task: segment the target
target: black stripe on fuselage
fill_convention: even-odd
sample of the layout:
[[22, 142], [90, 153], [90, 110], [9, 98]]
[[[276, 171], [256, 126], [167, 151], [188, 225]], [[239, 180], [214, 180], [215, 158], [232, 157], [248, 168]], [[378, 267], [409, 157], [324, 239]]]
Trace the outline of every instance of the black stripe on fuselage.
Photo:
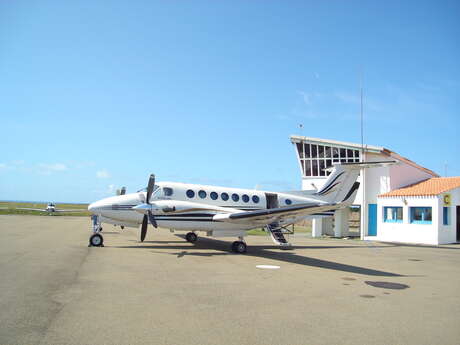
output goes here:
[[339, 173], [327, 186], [323, 186], [323, 188], [315, 194], [317, 194], [320, 195], [326, 192], [327, 192], [327, 191], [336, 180], [343, 174], [345, 173], [343, 172]]
[[343, 202], [347, 200], [355, 191], [359, 188], [360, 184], [359, 182], [355, 182], [352, 187], [348, 193], [342, 201]]

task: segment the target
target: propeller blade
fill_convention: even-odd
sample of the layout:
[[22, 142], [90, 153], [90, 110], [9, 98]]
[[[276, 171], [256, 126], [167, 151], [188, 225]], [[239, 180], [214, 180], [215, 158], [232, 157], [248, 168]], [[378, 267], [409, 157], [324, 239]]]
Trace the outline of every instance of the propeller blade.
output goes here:
[[148, 220], [147, 215], [144, 215], [141, 230], [141, 235], [140, 239], [142, 243], [143, 242], [146, 236], [147, 228], [148, 224]]
[[149, 204], [150, 198], [153, 192], [153, 190], [155, 183], [155, 175], [153, 174], [151, 174], [149, 180], [147, 188], [146, 203]]
[[153, 214], [149, 209], [148, 214], [148, 218], [151, 224], [156, 228], [158, 227], [157, 223]]

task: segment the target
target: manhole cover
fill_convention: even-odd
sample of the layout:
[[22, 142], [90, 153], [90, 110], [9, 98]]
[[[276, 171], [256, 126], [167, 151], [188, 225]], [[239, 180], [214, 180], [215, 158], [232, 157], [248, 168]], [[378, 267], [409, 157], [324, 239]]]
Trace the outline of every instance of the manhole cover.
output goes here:
[[409, 286], [405, 284], [395, 283], [391, 282], [373, 281], [365, 281], [365, 283], [371, 286], [379, 288], [390, 289], [400, 290], [404, 289], [409, 288]]

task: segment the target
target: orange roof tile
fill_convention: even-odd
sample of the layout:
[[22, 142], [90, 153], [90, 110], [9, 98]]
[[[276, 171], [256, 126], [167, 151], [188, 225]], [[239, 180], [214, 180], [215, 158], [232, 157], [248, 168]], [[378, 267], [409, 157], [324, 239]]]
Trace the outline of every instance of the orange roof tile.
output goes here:
[[460, 187], [460, 177], [439, 177], [437, 178], [431, 178], [427, 180], [420, 182], [398, 189], [379, 195], [381, 197], [404, 196], [431, 196], [438, 195], [444, 192]]

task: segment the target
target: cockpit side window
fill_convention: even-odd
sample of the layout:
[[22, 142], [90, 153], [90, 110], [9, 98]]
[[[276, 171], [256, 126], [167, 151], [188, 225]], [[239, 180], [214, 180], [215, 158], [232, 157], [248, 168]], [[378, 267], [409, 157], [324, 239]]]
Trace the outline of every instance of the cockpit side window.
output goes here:
[[164, 196], [172, 196], [173, 194], [173, 189], [169, 187], [163, 187]]

